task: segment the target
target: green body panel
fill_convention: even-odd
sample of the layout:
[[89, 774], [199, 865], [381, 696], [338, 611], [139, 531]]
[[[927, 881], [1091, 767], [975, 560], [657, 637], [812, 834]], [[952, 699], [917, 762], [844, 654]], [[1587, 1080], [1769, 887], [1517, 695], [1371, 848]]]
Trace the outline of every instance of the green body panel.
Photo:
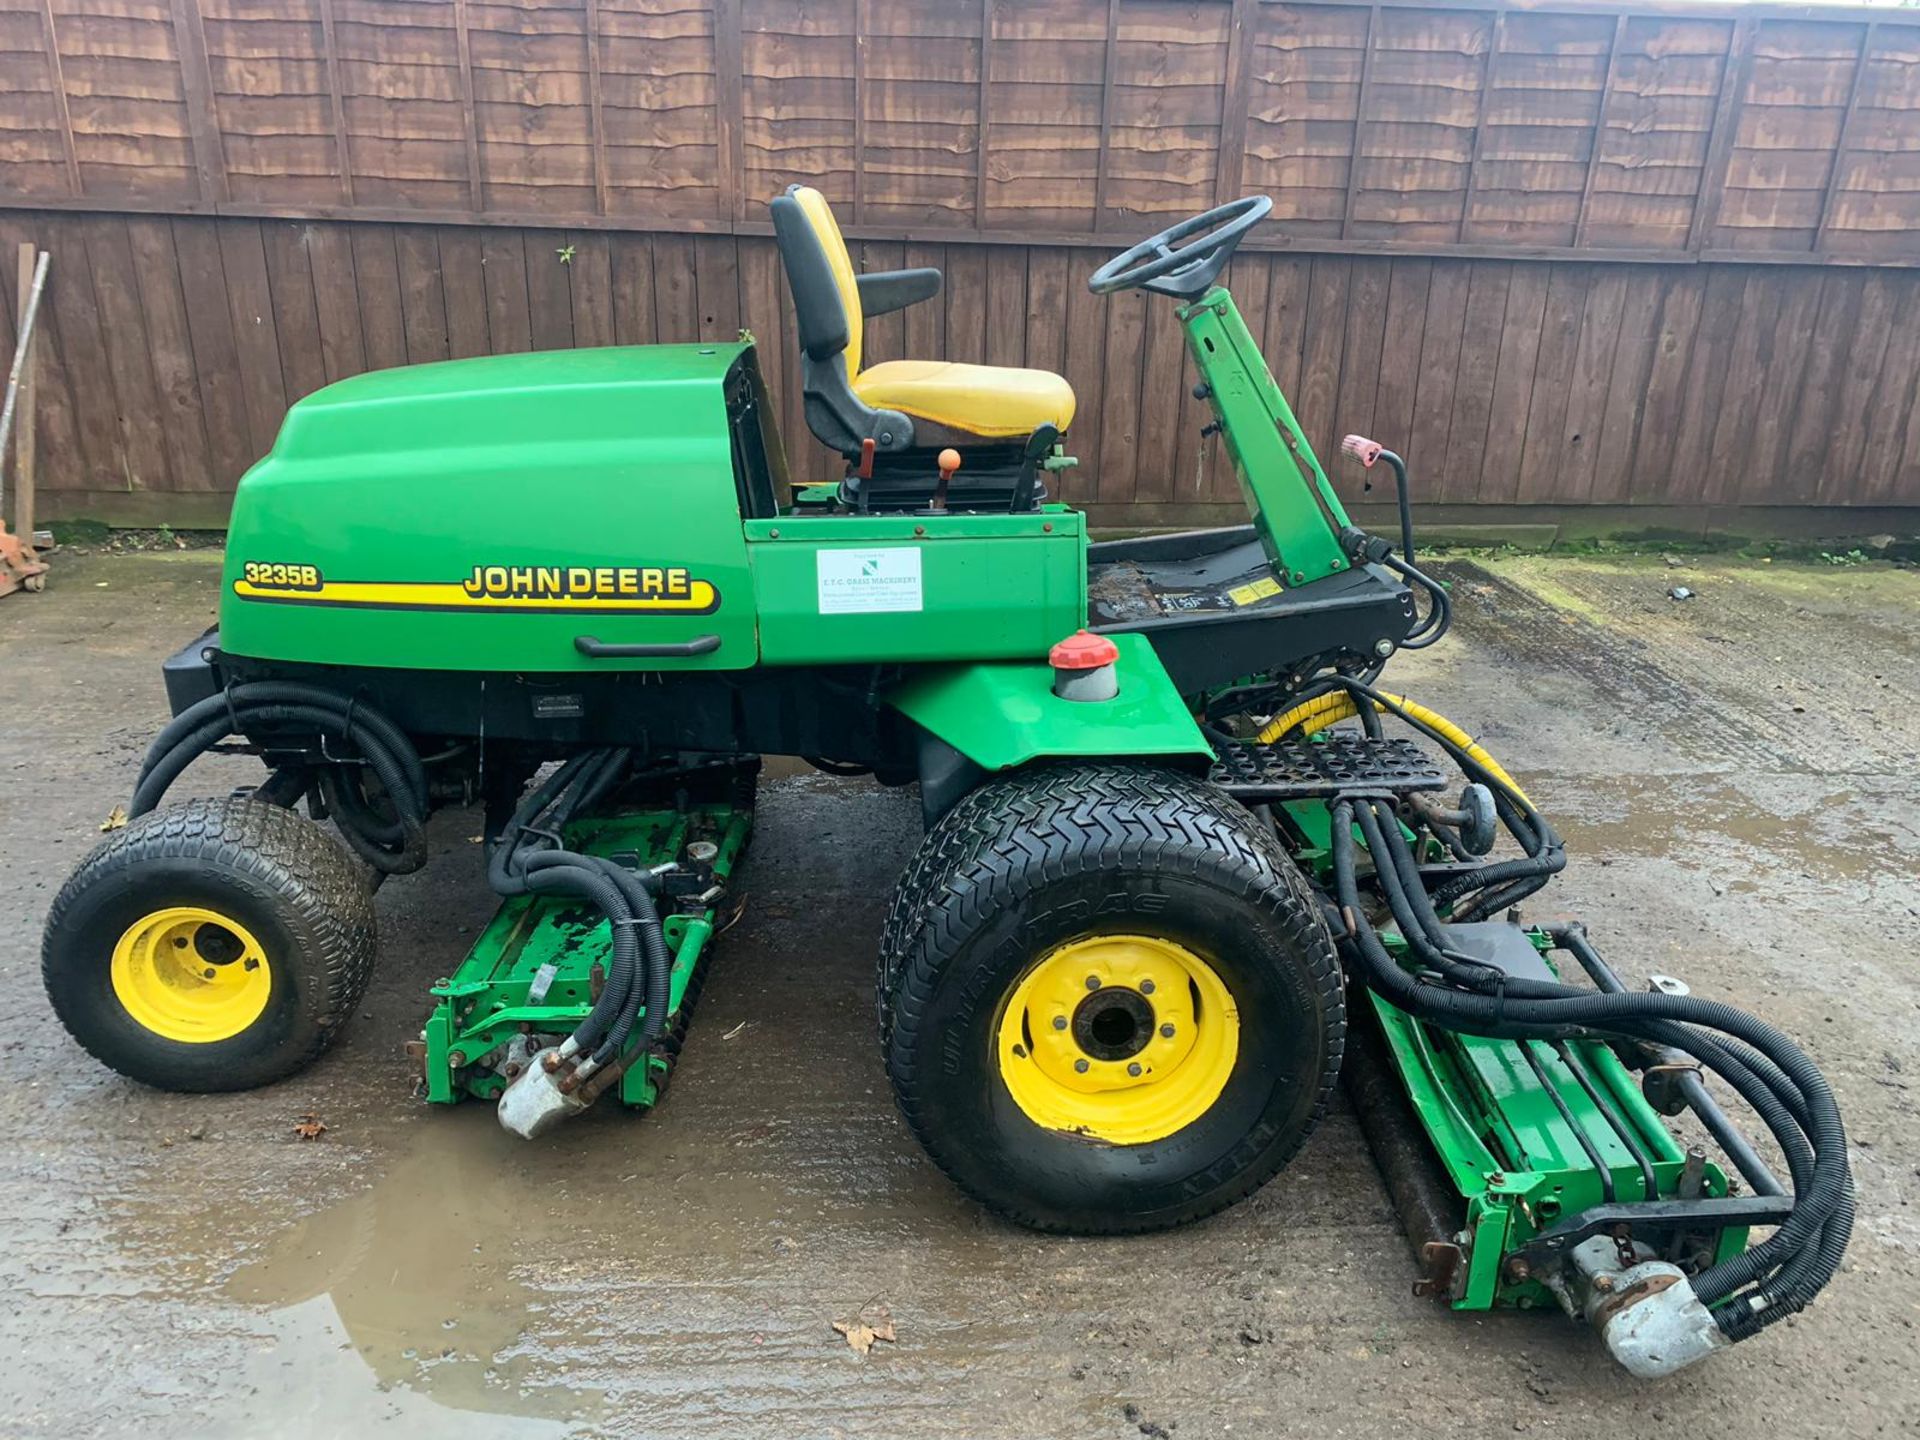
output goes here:
[[[1082, 515], [1059, 505], [1036, 514], [929, 516], [794, 515], [745, 522], [763, 662], [771, 665], [913, 662], [1038, 657], [1086, 623], [1086, 535]], [[870, 568], [872, 590], [857, 591]]]
[[1109, 636], [1118, 647], [1118, 694], [1111, 701], [1069, 701], [1052, 694], [1053, 670], [1045, 660], [929, 667], [915, 674], [886, 696], [887, 702], [984, 769], [997, 772], [1044, 758], [1165, 757], [1199, 770], [1211, 765], [1214, 754], [1147, 639], [1134, 633]]
[[[525, 1026], [555, 1040], [571, 1032], [590, 1011], [596, 970], [603, 974], [611, 955], [611, 933], [605, 918], [572, 898], [521, 896], [504, 900], [453, 976], [432, 989], [439, 1001], [424, 1028], [426, 1099], [444, 1104], [472, 1096], [495, 1099], [505, 1084], [497, 1074], [477, 1068], [477, 1061], [509, 1042]], [[568, 849], [601, 856], [636, 855], [642, 868], [678, 858], [690, 842], [707, 839], [720, 847], [712, 868], [722, 881], [730, 874], [750, 834], [751, 812], [724, 805], [703, 805], [681, 810], [648, 810], [578, 820], [563, 833]], [[715, 927], [711, 910], [663, 915], [663, 930], [674, 957], [670, 991], [670, 1027], [678, 1019]], [[631, 1066], [620, 1080], [620, 1095], [627, 1104], [648, 1105], [657, 1099], [670, 1061], [656, 1054], [646, 1066]], [[530, 1002], [529, 990], [543, 965], [555, 969], [543, 999]]]
[[[757, 662], [752, 586], [741, 527], [724, 391], [730, 367], [751, 362], [749, 345], [729, 344], [588, 349], [463, 360], [373, 372], [324, 388], [292, 407], [272, 451], [242, 479], [231, 518], [220, 617], [223, 648], [236, 655], [327, 664], [488, 671], [744, 668]], [[720, 648], [695, 658], [589, 659], [575, 650], [576, 635], [613, 643], [670, 643], [719, 634]], [[536, 589], [556, 570], [562, 595], [462, 594], [476, 567], [497, 567]], [[677, 570], [688, 588], [711, 585], [717, 601], [709, 613], [658, 610], [666, 596], [642, 592]], [[243, 599], [252, 573], [265, 593]]]
[[1229, 293], [1218, 286], [1179, 312], [1190, 352], [1205, 385], [1244, 496], [1270, 563], [1282, 583], [1299, 585], [1350, 566], [1337, 538], [1349, 519]]

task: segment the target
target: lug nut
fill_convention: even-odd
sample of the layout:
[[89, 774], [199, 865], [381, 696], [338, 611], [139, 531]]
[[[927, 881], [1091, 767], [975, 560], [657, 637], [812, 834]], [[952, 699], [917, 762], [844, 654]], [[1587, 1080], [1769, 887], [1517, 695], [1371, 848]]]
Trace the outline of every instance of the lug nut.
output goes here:
[[1160, 1033], [1163, 1038], [1172, 1038], [1175, 1034], [1175, 1026], [1171, 1022], [1163, 1024], [1160, 1028]]
[[1128, 1074], [1133, 1077], [1139, 1077], [1142, 1073], [1142, 1066], [1137, 1062], [1131, 1062], [1127, 1068]]
[[1057, 1031], [1065, 1030], [1068, 1026], [1068, 1021], [1066, 1017], [1062, 1015], [1056, 1015], [1053, 1019], [1052, 1024], [1053, 1028]]
[[1088, 1072], [1090, 1065], [1088, 1060], [1082, 1058], [1075, 1061], [1075, 1071], [1083, 1074]]
[[1150, 979], [1143, 979], [1139, 985], [1139, 990], [1142, 995], [1150, 995], [1154, 993], [1156, 988], [1154, 982]]
[[1094, 991], [1100, 989], [1100, 977], [1090, 974], [1085, 979], [1085, 987], [1090, 991]]

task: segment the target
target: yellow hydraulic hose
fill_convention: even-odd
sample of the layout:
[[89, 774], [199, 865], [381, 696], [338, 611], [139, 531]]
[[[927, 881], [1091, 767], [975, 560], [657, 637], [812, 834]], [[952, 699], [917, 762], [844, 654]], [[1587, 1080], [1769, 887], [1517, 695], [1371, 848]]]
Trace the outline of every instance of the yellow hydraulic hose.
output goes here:
[[[1334, 724], [1357, 715], [1358, 709], [1351, 695], [1343, 691], [1337, 691], [1296, 706], [1275, 717], [1257, 736], [1261, 743], [1272, 743], [1299, 726], [1303, 735], [1311, 735]], [[1385, 700], [1459, 746], [1525, 804], [1532, 804], [1521, 787], [1470, 735], [1445, 717], [1404, 696], [1381, 692]], [[1376, 702], [1374, 708], [1382, 713], [1390, 713], [1386, 706]]]

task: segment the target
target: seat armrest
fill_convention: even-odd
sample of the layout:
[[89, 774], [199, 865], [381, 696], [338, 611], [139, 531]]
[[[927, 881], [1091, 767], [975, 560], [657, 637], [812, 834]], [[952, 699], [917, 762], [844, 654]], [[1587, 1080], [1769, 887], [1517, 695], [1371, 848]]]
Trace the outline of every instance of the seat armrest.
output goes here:
[[942, 272], [936, 268], [916, 268], [860, 274], [855, 278], [862, 311], [869, 317], [893, 312], [936, 295], [942, 287]]

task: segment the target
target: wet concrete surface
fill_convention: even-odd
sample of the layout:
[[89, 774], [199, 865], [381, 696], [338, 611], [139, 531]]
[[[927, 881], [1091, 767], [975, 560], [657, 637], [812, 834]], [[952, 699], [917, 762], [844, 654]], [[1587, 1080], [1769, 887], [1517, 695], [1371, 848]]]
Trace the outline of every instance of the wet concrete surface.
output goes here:
[[[143, 746], [165, 716], [156, 663], [213, 616], [217, 574], [210, 554], [64, 558], [46, 595], [0, 601], [0, 652], [11, 696], [0, 738], [0, 1201], [7, 1243], [0, 1250], [0, 1436], [958, 1436], [1671, 1434], [1894, 1435], [1920, 1431], [1920, 1093], [1920, 572], [1733, 562], [1507, 560], [1452, 564], [1459, 624], [1440, 651], [1397, 660], [1388, 679], [1483, 737], [1563, 828], [1575, 861], [1533, 916], [1580, 915], [1631, 980], [1658, 969], [1757, 1010], [1805, 1041], [1831, 1077], [1850, 1122], [1862, 1213], [1846, 1271], [1811, 1312], [1668, 1383], [1642, 1386], [1613, 1369], [1594, 1339], [1554, 1314], [1451, 1315], [1411, 1296], [1405, 1246], [1349, 1113], [1338, 1110], [1287, 1173], [1235, 1211], [1175, 1234], [1105, 1242], [1035, 1237], [988, 1217], [949, 1189], [896, 1119], [872, 1040], [870, 958], [888, 889], [920, 833], [914, 794], [792, 772], [765, 785], [743, 920], [724, 937], [672, 1094], [644, 1119], [602, 1108], [537, 1146], [506, 1137], [483, 1106], [432, 1113], [411, 1099], [401, 1048], [489, 910], [470, 814], [435, 821], [436, 865], [379, 893], [383, 965], [346, 1040], [306, 1074], [262, 1092], [220, 1097], [161, 1096], [116, 1078], [81, 1054], [52, 1018], [38, 982], [38, 932], [52, 895], [128, 790]], [[828, 1326], [885, 1305], [900, 1339], [856, 1356]], [[254, 777], [252, 761], [212, 760], [191, 771], [182, 793], [215, 793]], [[291, 1128], [310, 1111], [329, 1127], [310, 1143]]]

